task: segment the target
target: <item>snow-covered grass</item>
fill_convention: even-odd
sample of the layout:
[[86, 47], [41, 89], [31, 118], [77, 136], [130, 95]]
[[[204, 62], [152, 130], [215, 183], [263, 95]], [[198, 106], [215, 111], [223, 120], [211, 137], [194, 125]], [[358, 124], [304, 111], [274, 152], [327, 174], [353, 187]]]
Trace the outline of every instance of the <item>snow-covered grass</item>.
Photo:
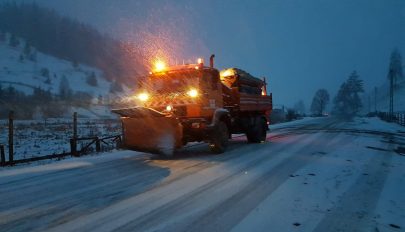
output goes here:
[[[73, 125], [72, 120], [62, 119], [48, 119], [46, 120], [33, 120], [15, 121], [14, 126], [15, 130], [14, 135], [14, 160], [21, 159], [61, 153], [70, 152], [70, 139], [73, 135]], [[78, 119], [78, 137], [104, 137], [121, 134], [121, 123], [117, 120], [91, 119]], [[7, 145], [8, 135], [8, 122], [5, 120], [0, 120], [0, 144], [3, 144]], [[79, 149], [83, 146], [85, 142], [80, 142], [78, 147]], [[6, 150], [9, 148], [6, 145]]]
[[343, 128], [360, 129], [370, 130], [371, 129], [377, 131], [384, 132], [388, 132], [395, 133], [400, 132], [405, 133], [405, 127], [399, 125], [395, 123], [392, 123], [386, 122], [382, 120], [377, 117], [366, 118], [362, 117], [355, 117], [352, 122], [348, 122], [346, 123], [342, 126]]
[[288, 127], [300, 125], [304, 125], [314, 123], [316, 123], [317, 120], [319, 120], [319, 118], [313, 117], [304, 117], [304, 118], [288, 122], [284, 122], [275, 124], [271, 124], [270, 126], [270, 130], [274, 130], [281, 129], [285, 127]]

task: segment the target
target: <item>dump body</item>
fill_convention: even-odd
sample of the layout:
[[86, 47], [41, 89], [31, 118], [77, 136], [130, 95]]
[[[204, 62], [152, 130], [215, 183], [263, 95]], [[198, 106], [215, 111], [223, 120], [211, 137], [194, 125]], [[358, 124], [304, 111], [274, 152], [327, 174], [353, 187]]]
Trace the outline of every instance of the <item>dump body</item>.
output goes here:
[[223, 152], [228, 139], [232, 133], [246, 133], [249, 142], [260, 142], [265, 140], [268, 120], [272, 107], [272, 96], [267, 94], [265, 81], [254, 77], [240, 69], [228, 69], [220, 72], [212, 67], [206, 67], [201, 63], [197, 64], [171, 67], [159, 72], [152, 73], [139, 83], [138, 89], [140, 93], [137, 107], [115, 110], [113, 112], [120, 114], [122, 118], [124, 137], [124, 144], [127, 148], [144, 151], [158, 151], [165, 154], [190, 142], [197, 141], [208, 142], [214, 152]]

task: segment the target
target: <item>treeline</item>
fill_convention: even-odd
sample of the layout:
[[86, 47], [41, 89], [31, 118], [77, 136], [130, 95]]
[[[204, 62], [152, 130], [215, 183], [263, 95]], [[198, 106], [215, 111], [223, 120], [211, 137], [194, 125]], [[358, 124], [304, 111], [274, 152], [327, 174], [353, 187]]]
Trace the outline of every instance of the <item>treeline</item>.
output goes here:
[[[350, 75], [341, 85], [336, 95], [333, 99], [333, 107], [331, 113], [335, 116], [348, 119], [352, 118], [360, 113], [363, 106], [362, 97], [365, 91], [364, 88], [364, 82], [355, 70]], [[391, 54], [387, 77], [393, 87], [393, 91], [397, 88], [397, 84], [404, 81], [403, 67], [402, 62], [402, 57], [398, 49], [394, 49]], [[320, 116], [324, 115], [326, 107], [329, 102], [329, 93], [324, 89], [319, 89], [314, 96], [311, 105], [311, 111], [314, 116]], [[377, 111], [373, 113], [376, 115]], [[368, 110], [371, 111], [370, 107]]]
[[100, 33], [92, 27], [66, 17], [61, 16], [54, 11], [46, 8], [41, 7], [34, 3], [26, 3], [18, 4], [14, 2], [0, 4], [0, 34], [7, 32], [11, 33], [11, 38], [21, 37], [28, 41], [29, 44], [44, 53], [70, 61], [74, 64], [81, 63], [99, 68], [104, 71], [106, 78], [112, 81], [116, 80], [122, 83], [132, 83], [133, 78], [142, 67], [136, 61], [136, 54], [129, 52], [127, 46], [120, 42]]
[[4, 87], [0, 84], [0, 119], [7, 118], [9, 111], [13, 110], [17, 118], [22, 119], [45, 118], [50, 118], [61, 117], [67, 114], [72, 106], [88, 108], [92, 102], [93, 96], [88, 93], [79, 91], [75, 92], [72, 91], [67, 83], [66, 79], [63, 80], [65, 85], [60, 85], [59, 94], [53, 94], [48, 90], [44, 90], [40, 88], [34, 88], [33, 94], [28, 95], [23, 92], [16, 89], [12, 86]]
[[[357, 115], [362, 107], [362, 102], [360, 96], [360, 94], [364, 92], [363, 85], [363, 80], [359, 76], [356, 71], [353, 71], [346, 81], [342, 83], [338, 92], [333, 99], [333, 108], [331, 113], [335, 116], [343, 118], [349, 119]], [[330, 100], [329, 92], [325, 89], [319, 89], [315, 94], [312, 101], [311, 107], [311, 111], [314, 116], [322, 116], [325, 114], [325, 110]]]

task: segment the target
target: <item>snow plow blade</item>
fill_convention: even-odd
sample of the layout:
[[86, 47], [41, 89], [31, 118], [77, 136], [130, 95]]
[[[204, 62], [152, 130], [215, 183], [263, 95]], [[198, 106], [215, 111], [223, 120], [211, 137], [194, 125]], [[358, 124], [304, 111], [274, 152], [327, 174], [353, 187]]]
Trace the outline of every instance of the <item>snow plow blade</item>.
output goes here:
[[182, 146], [182, 137], [183, 129], [178, 119], [168, 116], [150, 108], [140, 107], [134, 107], [136, 108], [117, 109], [111, 111], [120, 115], [121, 115], [123, 130], [123, 146], [128, 149], [139, 151], [143, 151], [163, 154], [168, 157], [172, 156], [175, 149]]

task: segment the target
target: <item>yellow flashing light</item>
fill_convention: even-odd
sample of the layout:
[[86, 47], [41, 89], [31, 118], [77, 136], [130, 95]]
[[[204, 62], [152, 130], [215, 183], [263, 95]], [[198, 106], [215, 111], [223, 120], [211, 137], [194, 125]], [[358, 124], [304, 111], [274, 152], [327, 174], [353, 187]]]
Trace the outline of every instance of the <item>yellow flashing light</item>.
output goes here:
[[155, 63], [155, 70], [153, 71], [158, 72], [159, 72], [163, 71], [166, 67], [166, 65], [163, 61], [159, 60], [158, 59]]
[[198, 96], [199, 95], [198, 90], [193, 88], [194, 89], [190, 89], [187, 93], [190, 97], [194, 98]]
[[147, 93], [142, 93], [138, 94], [138, 99], [144, 102], [148, 100], [149, 98], [149, 94]]
[[236, 74], [230, 69], [228, 69], [224, 71], [221, 71], [220, 76], [222, 77], [226, 77], [231, 76]]
[[202, 58], [198, 58], [197, 61], [198, 64], [203, 64], [203, 59]]

